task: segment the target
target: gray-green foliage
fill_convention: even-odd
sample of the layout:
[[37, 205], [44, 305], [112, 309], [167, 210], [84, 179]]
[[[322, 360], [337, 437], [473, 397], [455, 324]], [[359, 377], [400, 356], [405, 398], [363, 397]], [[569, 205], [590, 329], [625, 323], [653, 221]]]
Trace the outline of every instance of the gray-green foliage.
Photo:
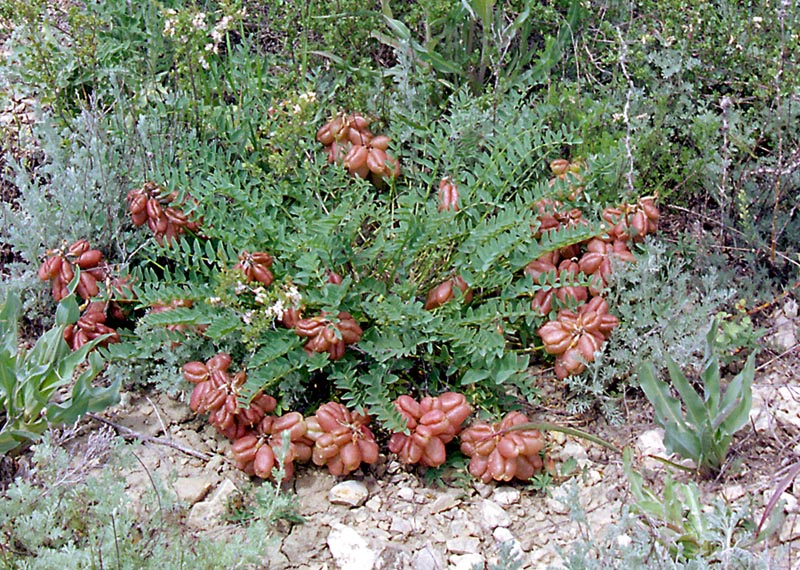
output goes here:
[[663, 242], [648, 239], [643, 250], [636, 252], [636, 263], [616, 265], [610, 277], [606, 297], [612, 314], [618, 316], [621, 324], [614, 331], [605, 347], [582, 376], [569, 378], [566, 382], [575, 395], [572, 406], [579, 410], [598, 403], [606, 413], [614, 414], [615, 404], [612, 392], [637, 383], [635, 371], [642, 362], [650, 361], [663, 369], [667, 356], [680, 363], [693, 362], [693, 355], [702, 349], [708, 322], [731, 300], [735, 292], [711, 266], [707, 268], [698, 276], [686, 260], [668, 252]]
[[94, 248], [102, 250], [107, 259], [124, 259], [132, 248], [141, 241], [124, 229], [125, 197], [134, 178], [143, 170], [139, 157], [144, 155], [135, 132], [124, 132], [117, 121], [120, 117], [107, 114], [95, 106], [84, 109], [65, 126], [51, 114], [42, 114], [33, 131], [38, 146], [29, 150], [37, 157], [37, 161], [27, 161], [6, 155], [13, 172], [13, 181], [20, 194], [15, 201], [0, 203], [0, 239], [13, 248], [23, 261], [6, 265], [11, 277], [2, 283], [2, 288], [14, 291], [27, 291], [26, 306], [33, 306], [35, 299], [29, 293], [31, 289], [44, 292], [45, 288], [36, 284], [35, 271], [47, 250], [86, 237]]
[[4, 545], [0, 552], [0, 560], [7, 569], [99, 568], [103, 567], [168, 569], [191, 568], [201, 569], [263, 567], [271, 541], [269, 510], [256, 508], [246, 530], [231, 526], [223, 537], [197, 536], [181, 522], [181, 509], [166, 485], [153, 474], [156, 485], [137, 494], [134, 501], [126, 490], [125, 470], [134, 465], [135, 445], [123, 445], [104, 432], [94, 432], [82, 445], [72, 445], [69, 452], [59, 440], [48, 435], [34, 450], [31, 475], [16, 480], [0, 496], [0, 524]]
[[752, 400], [752, 388], [755, 366], [755, 352], [749, 356], [742, 370], [727, 383], [723, 390], [720, 380], [720, 365], [716, 340], [718, 323], [713, 319], [707, 337], [700, 375], [702, 394], [698, 393], [673, 359], [665, 357], [672, 388], [677, 390], [679, 398], [673, 396], [669, 385], [657, 378], [658, 374], [652, 362], [644, 362], [638, 369], [640, 386], [655, 409], [655, 419], [665, 430], [665, 445], [669, 451], [679, 453], [682, 457], [694, 460], [700, 473], [706, 475], [717, 473], [724, 463], [733, 436], [748, 421]]

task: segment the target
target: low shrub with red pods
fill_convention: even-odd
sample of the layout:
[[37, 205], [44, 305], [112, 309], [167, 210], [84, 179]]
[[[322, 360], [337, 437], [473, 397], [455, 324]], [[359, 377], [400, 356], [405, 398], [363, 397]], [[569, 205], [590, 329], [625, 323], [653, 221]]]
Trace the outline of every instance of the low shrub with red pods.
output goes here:
[[401, 461], [410, 464], [419, 464], [430, 467], [442, 465], [446, 459], [446, 444], [453, 440], [460, 432], [463, 423], [472, 411], [463, 394], [452, 392], [446, 392], [437, 397], [426, 396], [419, 402], [407, 395], [400, 396], [394, 402], [394, 406], [406, 420], [409, 434], [399, 432], [392, 435], [389, 442], [389, 450], [399, 455]]
[[438, 211], [442, 212], [450, 210], [456, 212], [459, 210], [459, 194], [458, 189], [454, 181], [449, 177], [445, 177], [440, 180], [438, 194], [439, 202]]
[[461, 291], [464, 303], [470, 303], [473, 297], [473, 293], [466, 282], [461, 276], [458, 275], [447, 280], [430, 290], [426, 298], [424, 308], [427, 310], [432, 310], [440, 307], [451, 300], [455, 298], [455, 294], [454, 287]]
[[239, 261], [234, 267], [234, 269], [241, 270], [248, 280], [258, 282], [268, 287], [274, 280], [273, 274], [269, 269], [273, 262], [273, 258], [269, 253], [263, 252], [250, 253], [246, 250], [239, 255]]
[[470, 458], [469, 473], [485, 483], [492, 481], [510, 481], [514, 479], [527, 480], [543, 469], [544, 463], [541, 455], [546, 443], [540, 430], [532, 430], [509, 431], [510, 428], [530, 422], [521, 412], [509, 412], [500, 423], [491, 424], [484, 422], [477, 422], [465, 429], [460, 435], [461, 451]]
[[316, 139], [325, 146], [328, 164], [342, 163], [351, 175], [364, 179], [370, 177], [376, 185], [382, 184], [384, 178], [396, 178], [400, 172], [399, 161], [387, 153], [390, 142], [389, 136], [372, 134], [369, 128], [370, 120], [358, 113], [337, 115], [317, 131]]
[[350, 412], [344, 405], [334, 402], [329, 402], [320, 406], [315, 415], [306, 420], [308, 427], [307, 436], [315, 442], [312, 452], [312, 461], [319, 466], [326, 466], [331, 474], [338, 476], [347, 474], [357, 469], [362, 463], [373, 464], [377, 462], [379, 449], [372, 432], [368, 426], [371, 417], [355, 412]]
[[556, 356], [555, 367], [556, 376], [561, 379], [584, 372], [587, 363], [594, 361], [594, 356], [619, 322], [618, 318], [608, 312], [608, 305], [602, 297], [595, 297], [590, 301], [579, 307], [577, 311], [562, 309], [555, 320], [545, 323], [538, 331], [547, 352]]

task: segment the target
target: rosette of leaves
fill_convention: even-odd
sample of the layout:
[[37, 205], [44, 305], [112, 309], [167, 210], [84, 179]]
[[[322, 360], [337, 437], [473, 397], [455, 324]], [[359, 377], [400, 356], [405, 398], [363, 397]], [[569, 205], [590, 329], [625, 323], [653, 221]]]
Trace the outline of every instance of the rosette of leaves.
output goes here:
[[348, 312], [340, 312], [337, 319], [330, 319], [324, 312], [319, 316], [298, 320], [293, 327], [297, 335], [308, 339], [303, 349], [309, 354], [316, 353], [328, 352], [331, 360], [340, 360], [344, 355], [346, 345], [356, 344], [360, 339], [363, 331], [353, 317]]
[[392, 434], [389, 443], [389, 449], [398, 455], [401, 461], [410, 464], [419, 463], [424, 466], [435, 467], [443, 464], [446, 459], [446, 444], [453, 440], [461, 431], [463, 423], [472, 411], [463, 394], [452, 392], [446, 392], [437, 397], [426, 396], [419, 402], [407, 395], [400, 396], [394, 402], [394, 406], [407, 422], [408, 434], [400, 432]]
[[242, 271], [248, 280], [259, 282], [265, 286], [269, 286], [275, 278], [269, 268], [273, 262], [273, 258], [269, 253], [263, 252], [250, 253], [246, 250], [239, 255], [239, 261], [234, 267], [234, 269]]
[[187, 214], [180, 208], [172, 205], [178, 198], [177, 192], [168, 192], [162, 187], [153, 182], [148, 181], [140, 188], [130, 190], [127, 196], [127, 200], [133, 223], [138, 227], [146, 224], [154, 234], [159, 244], [169, 243], [186, 231], [198, 232], [201, 221], [191, 220]]
[[197, 413], [209, 413], [209, 422], [231, 441], [240, 438], [263, 419], [265, 415], [276, 408], [277, 403], [274, 398], [259, 391], [251, 399], [247, 407], [240, 407], [239, 400], [241, 389], [246, 380], [245, 372], [241, 371], [232, 376], [228, 372], [232, 358], [226, 353], [219, 353], [205, 363], [198, 361], [187, 362], [183, 367], [184, 378], [195, 386], [190, 399], [190, 408]]
[[277, 458], [280, 454], [279, 450], [283, 445], [284, 436], [288, 441], [288, 448], [283, 461], [285, 481], [294, 475], [294, 461], [307, 462], [311, 458], [314, 441], [307, 436], [308, 426], [300, 412], [291, 412], [280, 416], [265, 415], [255, 428], [234, 441], [231, 447], [236, 466], [249, 475], [254, 475], [264, 479], [271, 478], [273, 469], [277, 466]]
[[619, 322], [617, 317], [608, 313], [608, 303], [601, 297], [595, 297], [575, 311], [563, 309], [559, 312], [556, 319], [544, 324], [538, 331], [547, 352], [556, 356], [555, 365], [556, 376], [560, 379], [579, 374], [585, 369], [586, 363], [594, 361], [594, 356]]
[[319, 466], [327, 466], [330, 473], [337, 476], [347, 474], [357, 469], [362, 463], [373, 464], [377, 461], [379, 449], [372, 432], [368, 426], [371, 417], [355, 412], [350, 412], [344, 405], [334, 402], [329, 402], [320, 406], [314, 417], [307, 418], [308, 431], [307, 436], [315, 442], [312, 452], [312, 461]]
[[66, 297], [69, 293], [68, 286], [78, 272], [79, 278], [75, 291], [83, 300], [88, 300], [98, 295], [99, 291], [98, 282], [104, 280], [107, 272], [105, 267], [100, 266], [102, 259], [102, 252], [91, 248], [89, 242], [85, 239], [81, 239], [68, 246], [64, 243], [61, 248], [48, 251], [48, 256], [39, 268], [38, 273], [39, 278], [44, 281], [51, 280], [53, 298], [57, 302]]
[[455, 298], [455, 291], [456, 287], [461, 293], [462, 297], [464, 303], [470, 303], [473, 297], [472, 291], [464, 279], [459, 275], [447, 280], [430, 290], [426, 298], [424, 308], [427, 310], [432, 310], [440, 307]]
[[120, 336], [116, 329], [106, 325], [109, 302], [94, 301], [88, 304], [85, 310], [76, 323], [67, 325], [64, 330], [64, 339], [73, 350], [77, 350], [88, 343], [97, 340], [97, 345], [106, 346], [110, 343], [120, 343]]
[[400, 171], [399, 161], [387, 153], [390, 140], [386, 135], [375, 135], [368, 129], [370, 121], [358, 112], [350, 115], [340, 114], [318, 129], [316, 139], [326, 147], [328, 164], [342, 162], [350, 174], [365, 179], [369, 176], [377, 186], [382, 183], [383, 178], [393, 178], [398, 176]]
[[544, 465], [541, 453], [546, 443], [541, 432], [537, 430], [508, 431], [512, 427], [529, 422], [526, 416], [519, 412], [509, 412], [499, 423], [491, 424], [484, 422], [476, 422], [464, 430], [460, 435], [461, 451], [471, 459], [468, 468], [471, 475], [486, 483], [492, 480], [501, 481], [510, 481], [515, 478], [523, 480], [527, 480], [543, 469]]
[[[28, 442], [36, 441], [50, 425], [74, 423], [87, 412], [98, 412], [119, 402], [120, 379], [107, 387], [95, 387], [91, 383], [104, 367], [104, 360], [93, 349], [104, 337], [98, 337], [89, 341], [73, 352], [64, 339], [64, 329], [78, 319], [79, 309], [74, 295], [70, 294], [61, 300], [56, 311], [56, 325], [42, 334], [30, 350], [24, 349], [19, 342], [17, 328], [21, 305], [18, 298], [10, 295], [0, 307], [0, 410], [4, 410], [0, 431], [0, 455], [7, 453]], [[55, 399], [56, 394], [71, 385], [69, 397]]]
[[608, 233], [611, 239], [642, 241], [646, 235], [655, 233], [658, 227], [659, 213], [658, 209], [655, 205], [655, 198], [650, 196], [640, 198], [635, 204], [627, 204], [612, 208], [607, 208], [603, 211], [602, 216], [609, 226]]

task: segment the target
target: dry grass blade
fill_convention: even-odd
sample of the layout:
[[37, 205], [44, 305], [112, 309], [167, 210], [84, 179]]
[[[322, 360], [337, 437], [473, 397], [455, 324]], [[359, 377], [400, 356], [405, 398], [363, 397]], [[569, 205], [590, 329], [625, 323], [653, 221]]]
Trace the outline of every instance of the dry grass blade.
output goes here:
[[771, 513], [784, 491], [789, 487], [800, 472], [800, 461], [797, 461], [791, 468], [786, 476], [781, 481], [776, 488], [774, 493], [770, 499], [760, 520], [754, 536], [758, 537], [764, 524], [769, 517]]

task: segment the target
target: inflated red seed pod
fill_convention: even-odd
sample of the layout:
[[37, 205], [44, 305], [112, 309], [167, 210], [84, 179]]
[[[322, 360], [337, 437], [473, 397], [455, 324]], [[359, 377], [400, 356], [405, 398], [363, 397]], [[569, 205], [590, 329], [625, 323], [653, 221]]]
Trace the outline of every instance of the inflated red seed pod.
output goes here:
[[537, 430], [508, 431], [510, 427], [528, 423], [527, 417], [518, 412], [510, 412], [498, 423], [491, 425], [484, 422], [476, 422], [461, 432], [461, 451], [470, 458], [469, 473], [485, 483], [492, 481], [509, 481], [513, 479], [527, 480], [543, 469], [544, 465], [541, 455], [545, 445], [544, 436]]
[[450, 177], [445, 177], [440, 181], [438, 193], [439, 201], [438, 211], [442, 212], [450, 210], [456, 212], [460, 209], [458, 203], [459, 197], [458, 189], [454, 181]]
[[442, 283], [430, 291], [427, 296], [424, 308], [427, 310], [432, 310], [440, 307], [451, 300], [455, 297], [454, 287], [457, 287], [462, 293], [464, 303], [470, 303], [472, 299], [472, 291], [462, 277], [458, 275]]
[[163, 187], [148, 181], [140, 188], [136, 188], [129, 191], [127, 196], [128, 208], [135, 226], [147, 225], [154, 234], [159, 244], [170, 243], [187, 230], [195, 232], [199, 230], [201, 219], [193, 220], [179, 207], [171, 204], [177, 200], [177, 192], [167, 192]]
[[336, 320], [328, 318], [324, 313], [316, 317], [298, 320], [294, 327], [296, 334], [309, 339], [303, 347], [308, 354], [325, 352], [329, 353], [331, 360], [338, 360], [344, 356], [345, 346], [357, 343], [360, 339], [363, 332], [361, 328], [352, 316], [346, 312], [340, 312]]
[[183, 368], [184, 377], [195, 385], [190, 400], [190, 408], [197, 413], [209, 413], [209, 423], [231, 440], [237, 439], [244, 433], [260, 422], [265, 416], [276, 408], [277, 402], [274, 398], [259, 391], [243, 406], [241, 402], [240, 393], [246, 381], [246, 373], [242, 370], [232, 376], [227, 372], [231, 362], [230, 354], [220, 352], [205, 363], [197, 361], [186, 363]]
[[594, 361], [594, 355], [601, 347], [619, 321], [616, 317], [608, 313], [608, 304], [600, 297], [596, 297], [580, 307], [577, 312], [565, 309], [559, 311], [557, 319], [544, 324], [538, 331], [547, 353], [556, 355], [555, 366], [556, 375], [560, 379], [583, 372], [586, 363]]
[[242, 271], [248, 280], [259, 282], [265, 286], [269, 286], [275, 278], [269, 268], [273, 264], [273, 259], [271, 255], [265, 252], [256, 252], [251, 254], [246, 250], [239, 255], [239, 262], [234, 265], [234, 269]]
[[70, 346], [75, 351], [88, 342], [105, 335], [110, 335], [99, 343], [99, 346], [107, 346], [108, 344], [120, 342], [120, 335], [115, 329], [106, 325], [107, 313], [107, 302], [94, 302], [89, 303], [77, 322], [73, 325], [69, 325], [65, 328], [64, 335], [64, 339]]

